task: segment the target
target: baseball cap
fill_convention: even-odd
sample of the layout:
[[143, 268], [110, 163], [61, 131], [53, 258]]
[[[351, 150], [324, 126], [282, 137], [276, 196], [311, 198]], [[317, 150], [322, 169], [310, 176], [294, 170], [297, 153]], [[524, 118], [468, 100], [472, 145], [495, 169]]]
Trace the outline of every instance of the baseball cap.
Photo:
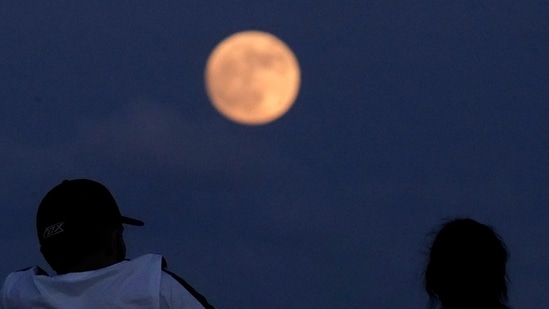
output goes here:
[[61, 242], [65, 239], [71, 239], [85, 233], [89, 234], [101, 227], [114, 227], [122, 224], [126, 224], [136, 226], [144, 226], [143, 221], [124, 216], [122, 215], [114, 198], [107, 188], [99, 182], [87, 179], [77, 179], [73, 180], [65, 180], [47, 193], [39, 205], [36, 218], [36, 224], [38, 237], [41, 245]]

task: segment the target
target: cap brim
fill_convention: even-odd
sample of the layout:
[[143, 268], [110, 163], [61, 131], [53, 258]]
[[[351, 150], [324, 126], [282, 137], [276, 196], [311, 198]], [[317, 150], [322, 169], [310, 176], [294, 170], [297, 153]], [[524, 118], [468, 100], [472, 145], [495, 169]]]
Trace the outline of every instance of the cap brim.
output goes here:
[[135, 226], [143, 226], [144, 224], [144, 222], [140, 220], [135, 219], [123, 216], [120, 218], [122, 219], [122, 223]]

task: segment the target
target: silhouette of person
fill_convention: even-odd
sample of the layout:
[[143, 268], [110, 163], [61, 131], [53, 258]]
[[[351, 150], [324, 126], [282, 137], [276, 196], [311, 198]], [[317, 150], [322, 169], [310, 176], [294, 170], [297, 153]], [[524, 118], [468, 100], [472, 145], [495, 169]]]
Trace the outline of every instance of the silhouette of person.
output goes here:
[[425, 272], [424, 284], [426, 292], [430, 295], [430, 308], [436, 308], [439, 302], [442, 309], [508, 309], [506, 264], [508, 257], [508, 252], [503, 242], [493, 229], [472, 219], [466, 218], [452, 220], [444, 224], [437, 234], [430, 248], [429, 259]]
[[58, 275], [50, 276], [37, 266], [9, 274], [2, 288], [0, 298], [0, 308], [6, 309], [15, 308], [85, 308], [176, 308], [191, 309], [214, 308], [207, 300], [182, 279], [166, 269], [166, 263], [161, 255], [147, 254], [132, 260], [125, 260], [126, 251], [123, 235], [123, 225], [143, 226], [143, 221], [122, 216], [114, 198], [106, 187], [95, 181], [84, 179], [64, 181], [48, 192], [39, 205], [36, 218], [36, 226], [41, 252], [48, 263]]

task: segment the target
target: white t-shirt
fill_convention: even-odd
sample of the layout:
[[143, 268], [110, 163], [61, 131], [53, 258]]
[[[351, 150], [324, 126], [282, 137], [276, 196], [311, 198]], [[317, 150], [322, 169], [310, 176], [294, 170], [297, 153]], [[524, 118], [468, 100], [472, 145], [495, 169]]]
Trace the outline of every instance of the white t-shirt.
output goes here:
[[179, 278], [163, 270], [163, 259], [161, 255], [147, 254], [132, 260], [124, 261], [98, 270], [65, 274], [50, 277], [45, 274], [36, 266], [26, 270], [12, 273], [7, 277], [2, 288], [0, 305], [0, 309], [20, 309], [24, 308], [49, 309], [61, 309], [134, 308], [141, 308], [162, 309], [169, 308], [196, 309], [213, 308], [205, 299]]

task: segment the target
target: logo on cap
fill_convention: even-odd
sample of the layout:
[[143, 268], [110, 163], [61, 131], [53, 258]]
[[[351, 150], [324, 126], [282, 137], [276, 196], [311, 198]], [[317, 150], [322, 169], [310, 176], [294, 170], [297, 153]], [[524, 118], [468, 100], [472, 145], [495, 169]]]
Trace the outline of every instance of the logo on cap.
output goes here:
[[64, 222], [60, 222], [53, 225], [46, 227], [43, 234], [43, 238], [45, 239], [57, 234], [58, 234], [64, 231], [61, 226], [65, 223]]

